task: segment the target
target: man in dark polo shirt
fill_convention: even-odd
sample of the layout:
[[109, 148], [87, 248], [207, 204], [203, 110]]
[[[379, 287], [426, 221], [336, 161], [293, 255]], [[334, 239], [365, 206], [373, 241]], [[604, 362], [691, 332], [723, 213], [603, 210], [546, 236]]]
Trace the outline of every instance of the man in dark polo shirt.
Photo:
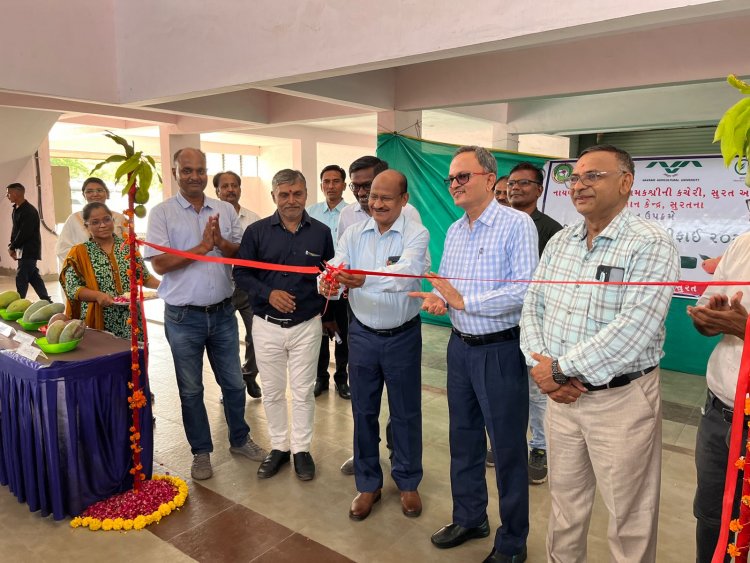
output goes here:
[[[540, 258], [548, 241], [563, 228], [559, 223], [549, 216], [541, 212], [537, 207], [537, 202], [543, 191], [543, 171], [529, 162], [521, 162], [511, 170], [507, 184], [509, 201], [512, 208], [529, 214], [533, 221], [538, 233]], [[531, 438], [529, 442], [529, 484], [543, 484], [547, 479], [547, 470], [546, 439], [544, 431], [544, 420], [547, 403], [547, 396], [541, 393], [537, 385], [530, 378], [529, 383], [529, 424], [531, 432]]]
[[[314, 417], [314, 388], [322, 333], [321, 314], [326, 300], [318, 294], [316, 275], [274, 271], [236, 266], [233, 271], [236, 285], [253, 297], [254, 320], [252, 334], [263, 391], [263, 402], [267, 418], [272, 450], [258, 468], [259, 478], [273, 477], [293, 454], [296, 475], [302, 480], [312, 480], [316, 468], [309, 452], [312, 438]], [[249, 226], [244, 233], [237, 258], [294, 266], [317, 266], [335, 256], [331, 230], [321, 222], [311, 218], [305, 210], [307, 191], [305, 178], [300, 171], [283, 169], [272, 178], [272, 195], [278, 209], [274, 214]], [[286, 389], [287, 372], [292, 400], [292, 416], [291, 437], [288, 428]]]

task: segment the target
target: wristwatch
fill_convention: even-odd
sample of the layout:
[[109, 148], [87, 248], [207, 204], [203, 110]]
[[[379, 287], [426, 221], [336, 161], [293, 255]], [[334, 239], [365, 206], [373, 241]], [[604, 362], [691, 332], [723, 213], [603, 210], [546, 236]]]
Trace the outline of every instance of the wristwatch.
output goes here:
[[553, 359], [551, 366], [552, 373], [552, 377], [555, 383], [559, 385], [564, 385], [568, 383], [569, 377], [565, 376], [565, 375], [561, 370], [557, 359]]

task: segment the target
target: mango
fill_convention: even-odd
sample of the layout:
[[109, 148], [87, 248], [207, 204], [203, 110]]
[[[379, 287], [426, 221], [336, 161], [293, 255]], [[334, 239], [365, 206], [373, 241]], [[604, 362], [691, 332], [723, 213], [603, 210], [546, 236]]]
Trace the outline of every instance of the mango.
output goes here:
[[17, 300], [21, 299], [20, 294], [15, 291], [6, 291], [1, 293], [0, 294], [0, 309], [4, 309], [13, 302]]
[[83, 320], [75, 319], [67, 323], [60, 334], [59, 343], [64, 343], [83, 338], [86, 328], [86, 326]]
[[50, 325], [56, 321], [59, 320], [65, 321], [67, 323], [70, 319], [66, 314], [61, 312], [62, 313], [57, 313], [52, 316], [48, 321], [48, 325]]
[[51, 344], [55, 344], [59, 343], [60, 336], [67, 323], [66, 321], [62, 320], [56, 320], [48, 325], [46, 334], [47, 342]]
[[45, 306], [50, 304], [49, 302], [44, 300], [40, 300], [31, 304], [24, 310], [23, 321], [29, 323], [27, 322], [31, 322], [30, 317], [34, 312], [40, 309]]
[[65, 309], [65, 305], [58, 303], [51, 303], [37, 309], [31, 314], [29, 316], [29, 322], [35, 323], [42, 322], [46, 322], [55, 314], [63, 313]]
[[32, 304], [29, 300], [25, 299], [19, 299], [12, 302], [7, 306], [6, 311], [8, 313], [23, 312], [27, 310]]

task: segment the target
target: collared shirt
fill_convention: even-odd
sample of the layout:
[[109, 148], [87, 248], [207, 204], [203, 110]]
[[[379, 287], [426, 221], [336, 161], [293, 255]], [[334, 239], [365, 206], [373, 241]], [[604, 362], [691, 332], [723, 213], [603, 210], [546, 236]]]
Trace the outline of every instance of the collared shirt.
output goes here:
[[541, 256], [549, 240], [564, 227], [551, 217], [543, 213], [536, 208], [530, 215], [537, 229], [539, 240], [539, 256]]
[[[355, 202], [348, 205], [342, 210], [340, 215], [337, 234], [339, 240], [347, 228], [356, 223], [367, 220], [370, 216], [363, 210], [359, 202]], [[421, 216], [415, 207], [407, 203], [402, 210], [402, 214], [409, 219], [418, 223], [422, 224]]]
[[240, 209], [238, 213], [238, 216], [242, 232], [244, 233], [248, 226], [257, 221], [260, 220], [260, 216], [254, 212], [240, 205]]
[[338, 240], [338, 228], [341, 211], [349, 205], [343, 199], [332, 209], [329, 208], [327, 201], [318, 202], [308, 207], [307, 210], [309, 215], [328, 226], [331, 231], [334, 242]]
[[[155, 244], [179, 250], [187, 250], [196, 246], [201, 242], [209, 217], [219, 214], [219, 221], [222, 238], [236, 244], [240, 242], [242, 233], [237, 213], [231, 204], [205, 196], [203, 207], [198, 213], [191, 203], [179, 193], [157, 205], [149, 214], [146, 240]], [[231, 277], [231, 266], [218, 263], [199, 261], [195, 260], [184, 267], [164, 274], [158, 290], [159, 297], [169, 304], [176, 306], [192, 305], [205, 306], [219, 303], [233, 294], [233, 285]], [[161, 254], [161, 251], [148, 247], [144, 247], [144, 257], [149, 258]], [[222, 256], [221, 251], [216, 247], [206, 256]]]
[[[521, 347], [530, 365], [537, 363], [530, 358], [533, 351], [559, 360], [560, 368], [566, 376], [577, 377], [594, 385], [604, 384], [620, 374], [637, 371], [659, 364], [665, 336], [664, 322], [673, 292], [673, 287], [646, 286], [559, 284], [532, 284], [524, 302], [521, 329]], [[675, 282], [679, 276], [679, 255], [674, 243], [664, 229], [654, 223], [635, 216], [625, 209], [619, 213], [593, 241], [591, 251], [587, 246], [587, 230], [584, 221], [565, 228], [551, 239], [544, 252], [533, 280], [601, 280], [601, 268], [615, 268], [625, 282]]]
[[[243, 259], [297, 266], [320, 266], [323, 260], [329, 261], [335, 254], [330, 229], [320, 222], [311, 218], [305, 211], [296, 232], [291, 232], [286, 229], [277, 210], [273, 215], [253, 223], [244, 234], [237, 257]], [[317, 274], [299, 274], [235, 266], [233, 274], [237, 287], [247, 292], [252, 300], [254, 313], [262, 317], [266, 315], [279, 319], [289, 319], [293, 321], [306, 321], [321, 313], [326, 300], [317, 292]], [[296, 308], [293, 313], [282, 313], [269, 304], [268, 300], [272, 290], [282, 290], [294, 295]]]
[[[707, 387], [726, 405], [733, 405], [744, 341], [733, 335], [724, 334], [712, 352], [708, 361], [706, 376]], [[723, 256], [714, 274], [714, 281], [740, 281], [750, 279], [750, 233], [746, 233], [736, 238], [729, 246]], [[711, 296], [719, 294], [724, 294], [730, 297], [740, 290], [744, 293], [740, 303], [750, 311], [750, 286], [723, 287], [719, 286], [709, 286], [696, 305], [705, 305]], [[750, 334], [745, 336], [750, 339]]]
[[[342, 236], [337, 246], [337, 252], [331, 263], [337, 266], [343, 263], [349, 268], [382, 272], [422, 275], [428, 271], [430, 265], [427, 250], [429, 242], [429, 232], [421, 224], [400, 215], [387, 232], [381, 234], [375, 221], [371, 218], [351, 226]], [[421, 281], [417, 279], [367, 275], [363, 286], [349, 290], [349, 302], [353, 313], [359, 321], [369, 327], [379, 330], [397, 328], [420, 313], [421, 302], [408, 296], [409, 291], [421, 291]]]
[[9, 248], [19, 251], [19, 258], [38, 260], [41, 259], [41, 245], [40, 222], [39, 215], [35, 207], [26, 200], [19, 205], [13, 204], [12, 219], [12, 227]]
[[439, 272], [440, 276], [465, 279], [450, 280], [452, 284], [464, 298], [464, 310], [449, 309], [450, 318], [455, 328], [461, 332], [478, 335], [495, 333], [518, 325], [524, 296], [528, 288], [528, 283], [509, 283], [500, 280], [529, 280], [538, 262], [538, 241], [536, 228], [528, 214], [497, 204], [489, 204], [470, 229], [468, 215], [464, 215], [450, 226], [447, 233]]

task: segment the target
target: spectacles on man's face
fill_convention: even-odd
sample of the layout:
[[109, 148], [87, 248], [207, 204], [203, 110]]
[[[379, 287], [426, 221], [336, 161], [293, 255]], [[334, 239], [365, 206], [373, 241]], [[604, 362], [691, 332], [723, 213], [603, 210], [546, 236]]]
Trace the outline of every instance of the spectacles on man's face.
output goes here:
[[590, 171], [580, 175], [574, 174], [565, 180], [565, 184], [568, 188], [572, 188], [579, 183], [585, 187], [591, 187], [600, 180], [608, 175], [621, 174], [625, 174], [629, 172], [619, 170], [614, 172], [602, 171]]
[[97, 228], [100, 226], [107, 226], [113, 222], [113, 217], [106, 215], [100, 220], [93, 220], [86, 223], [86, 227]]
[[449, 176], [443, 180], [446, 186], [446, 187], [450, 188], [455, 180], [460, 187], [468, 183], [472, 176], [480, 176], [492, 174], [492, 172], [462, 172], [453, 176]]
[[543, 184], [534, 180], [528, 179], [521, 179], [519, 180], [511, 180], [507, 182], [508, 189], [512, 189], [515, 185], [521, 188], [525, 188], [531, 186], [532, 184], [536, 184], [540, 186]]
[[350, 189], [355, 193], [359, 192], [360, 190], [364, 190], [368, 192], [370, 191], [372, 185], [372, 181], [368, 181], [370, 182], [365, 182], [358, 184], [356, 184], [353, 182], [349, 184]]

